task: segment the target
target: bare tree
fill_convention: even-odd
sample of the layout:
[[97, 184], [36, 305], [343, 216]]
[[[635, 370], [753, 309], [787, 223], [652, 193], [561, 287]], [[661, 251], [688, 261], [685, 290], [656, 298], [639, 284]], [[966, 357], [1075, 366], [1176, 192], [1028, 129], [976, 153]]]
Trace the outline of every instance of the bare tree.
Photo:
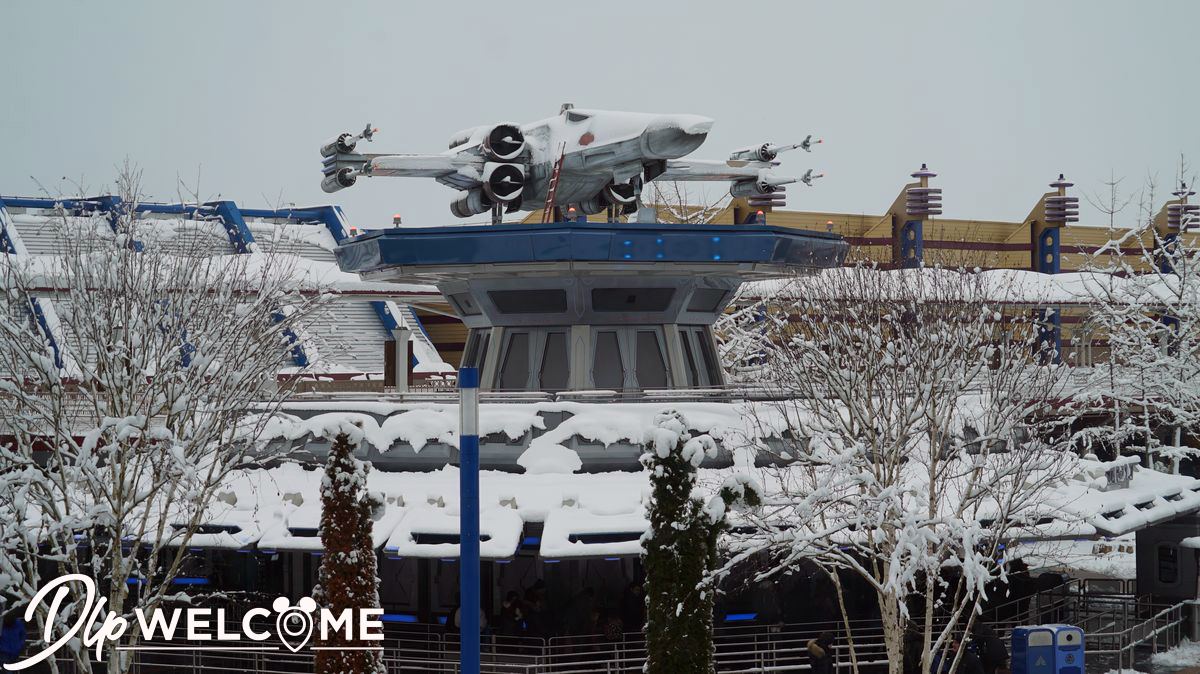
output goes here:
[[[1171, 470], [1178, 471], [1180, 460], [1200, 454], [1184, 446], [1182, 434], [1200, 432], [1200, 388], [1194, 384], [1200, 377], [1200, 234], [1190, 230], [1186, 222], [1177, 230], [1155, 221], [1154, 197], [1157, 187], [1152, 175], [1141, 192], [1138, 223], [1122, 233], [1112, 232], [1109, 242], [1085, 258], [1085, 269], [1093, 272], [1086, 288], [1092, 308], [1086, 329], [1108, 339], [1110, 357], [1105, 367], [1093, 369], [1085, 390], [1088, 396], [1080, 401], [1090, 409], [1112, 413], [1112, 427], [1087, 429], [1079, 435], [1084, 442], [1100, 441], [1119, 448], [1132, 437], [1141, 438], [1141, 449], [1153, 458], [1159, 456], [1170, 461]], [[1196, 178], [1188, 175], [1188, 165], [1181, 157], [1177, 195], [1186, 196]], [[1155, 430], [1164, 426], [1172, 436], [1164, 442]]]
[[[139, 175], [129, 168], [118, 177], [119, 208], [109, 214], [81, 215], [60, 207], [51, 222], [61, 236], [55, 256], [0, 255], [0, 435], [13, 439], [0, 448], [0, 581], [0, 592], [24, 602], [36, 593], [45, 572], [82, 574], [95, 579], [107, 596], [105, 609], [129, 619], [134, 608], [150, 611], [172, 597], [171, 583], [185, 562], [192, 538], [228, 505], [217, 498], [220, 485], [230, 473], [268, 456], [260, 433], [292, 388], [288, 382], [276, 385], [277, 373], [286, 366], [294, 368], [295, 336], [328, 307], [330, 296], [290, 258], [266, 254], [218, 255], [178, 237], [180, 222], [138, 218]], [[130, 670], [131, 654], [103, 640], [95, 648], [110, 673]], [[53, 639], [65, 633], [82, 607], [82, 592], [73, 591], [56, 622], [46, 628]], [[91, 671], [85, 646], [76, 639], [70, 647], [79, 671]], [[35, 633], [42, 634], [46, 613], [43, 605], [34, 619]], [[126, 640], [138, 638], [139, 621], [130, 619]], [[53, 306], [57, 320], [45, 321], [48, 306]]]
[[714, 198], [702, 188], [696, 193], [690, 193], [687, 184], [676, 181], [652, 181], [647, 183], [641, 194], [641, 202], [644, 206], [656, 209], [660, 221], [685, 224], [708, 224], [727, 209], [731, 198], [727, 191]]
[[[764, 470], [764, 507], [746, 516], [731, 539], [734, 552], [723, 570], [730, 571], [750, 559], [770, 558], [760, 579], [810, 560], [827, 573], [842, 601], [840, 573], [850, 572], [873, 588], [881, 616], [890, 672], [903, 672], [906, 629], [916, 631], [922, 671], [928, 671], [953, 638], [970, 629], [990, 583], [1005, 576], [1002, 546], [1045, 516], [1042, 504], [1046, 493], [1074, 468], [1074, 458], [1045, 417], [1064, 386], [1064, 367], [1039, 364], [1037, 328], [1028, 312], [1007, 316], [1002, 310], [1011, 293], [981, 274], [937, 269], [881, 271], [865, 265], [798, 278], [775, 289], [766, 320], [755, 321], [746, 341], [755, 340], [764, 363], [758, 380], [775, 401], [754, 405], [758, 437], [787, 438], [772, 450], [786, 466]], [[858, 670], [858, 650], [847, 622], [853, 668]]]
[[1110, 178], [1103, 183], [1107, 194], [1096, 192], [1084, 195], [1087, 201], [1100, 212], [1108, 216], [1108, 226], [1110, 230], [1116, 227], [1116, 216], [1120, 213], [1132, 202], [1134, 194], [1124, 195], [1120, 194], [1120, 184], [1124, 181], [1124, 177], [1117, 178], [1114, 172], [1110, 170]]

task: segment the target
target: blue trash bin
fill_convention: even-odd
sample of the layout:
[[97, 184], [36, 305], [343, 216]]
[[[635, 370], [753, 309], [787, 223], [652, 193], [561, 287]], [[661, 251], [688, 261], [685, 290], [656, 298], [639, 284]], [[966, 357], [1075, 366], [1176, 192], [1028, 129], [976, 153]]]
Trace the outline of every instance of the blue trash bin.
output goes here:
[[1050, 625], [1026, 626], [1014, 628], [1011, 639], [1012, 659], [1012, 674], [1084, 674], [1084, 632], [1079, 628], [1072, 625]]

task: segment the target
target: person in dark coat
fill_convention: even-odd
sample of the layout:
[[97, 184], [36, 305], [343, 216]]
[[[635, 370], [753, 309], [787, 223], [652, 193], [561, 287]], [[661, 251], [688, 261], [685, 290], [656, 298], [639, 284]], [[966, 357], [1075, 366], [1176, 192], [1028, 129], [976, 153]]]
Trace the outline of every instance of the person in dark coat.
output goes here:
[[[933, 662], [932, 672], [940, 674], [949, 674], [954, 661], [962, 645], [958, 639], [953, 639], [949, 648], [936, 655]], [[985, 674], [980, 658], [968, 649], [964, 649], [957, 669], [957, 674]]]
[[520, 599], [520, 595], [514, 590], [509, 590], [502, 604], [498, 628], [501, 635], [512, 637], [521, 635], [524, 630], [524, 621], [523, 606]]
[[625, 631], [641, 631], [645, 623], [646, 601], [642, 584], [636, 581], [628, 584], [622, 599], [621, 613]]
[[13, 664], [21, 659], [21, 654], [24, 649], [26, 641], [26, 624], [20, 617], [20, 606], [7, 611], [0, 625], [0, 664]]
[[822, 632], [818, 637], [807, 642], [806, 647], [809, 657], [810, 670], [812, 674], [833, 674], [833, 652], [832, 648], [834, 639], [832, 632]]
[[1009, 654], [1004, 642], [987, 623], [977, 622], [972, 626], [972, 645], [981, 662], [985, 674], [995, 674], [1002, 669], [1007, 669]]

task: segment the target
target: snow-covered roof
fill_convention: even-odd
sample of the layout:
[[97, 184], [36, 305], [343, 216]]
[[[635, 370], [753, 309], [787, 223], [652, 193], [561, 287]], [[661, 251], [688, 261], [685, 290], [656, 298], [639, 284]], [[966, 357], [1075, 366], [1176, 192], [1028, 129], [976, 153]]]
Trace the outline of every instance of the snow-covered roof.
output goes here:
[[1085, 524], [1104, 536], [1119, 536], [1183, 514], [1200, 510], [1200, 480], [1186, 476], [1162, 473], [1135, 465], [1128, 487], [1104, 490], [1104, 473], [1111, 467], [1138, 463], [1138, 457], [1122, 457], [1113, 462], [1083, 461], [1083, 471], [1080, 476], [1055, 490], [1053, 507], [1066, 516], [1074, 515], [1080, 520], [1079, 531], [1087, 533]]
[[[641, 548], [640, 538], [650, 527], [643, 510], [626, 513], [600, 514], [581, 508], [564, 508], [550, 513], [545, 522], [539, 550], [541, 556], [547, 558], [594, 557], [607, 556], [631, 556], [640, 554]], [[586, 540], [587, 536], [597, 540]]]
[[[285, 218], [245, 217], [245, 226], [254, 240], [250, 257], [238, 256], [224, 223], [218, 218], [140, 212], [135, 227], [140, 241], [152, 241], [166, 253], [195, 257], [198, 252], [207, 254], [206, 262], [243, 265], [248, 279], [261, 269], [268, 255], [272, 271], [283, 274], [301, 292], [333, 293], [340, 304], [315, 322], [311, 337], [321, 356], [314, 364], [316, 371], [328, 374], [382, 373], [384, 366], [384, 342], [391, 339], [371, 302], [387, 302], [391, 314], [402, 326], [409, 322], [395, 302], [442, 301], [440, 292], [434, 286], [361, 280], [359, 275], [342, 271], [336, 263], [334, 250], [338, 245], [328, 228], [317, 223], [291, 222]], [[46, 209], [4, 207], [0, 203], [0, 229], [5, 229], [17, 255], [13, 262], [25, 266], [36, 294], [46, 298], [43, 308], [54, 331], [58, 329], [56, 304], [67, 303], [61, 296], [64, 289], [63, 258], [67, 245], [64, 232], [93, 227], [100, 236], [111, 236], [106, 218], [62, 215]], [[455, 368], [444, 362], [431, 343], [420, 335], [420, 326], [408, 326], [414, 331], [413, 352], [417, 362], [415, 372], [450, 372]]]
[[[482, 470], [480, 478], [481, 531], [490, 538], [481, 545], [483, 557], [504, 558], [516, 553], [526, 524], [543, 524], [539, 552], [547, 559], [638, 555], [638, 536], [647, 529], [645, 510], [651, 488], [647, 472], [573, 473], [511, 473]], [[1021, 529], [1020, 540], [1119, 536], [1200, 508], [1200, 480], [1134, 467], [1128, 487], [1107, 485], [1105, 474], [1129, 461], [1104, 462], [1082, 459], [1079, 472], [1047, 492], [1039, 512], [1044, 520]], [[246, 470], [232, 475], [219, 491], [218, 507], [211, 508], [204, 525], [237, 525], [238, 533], [204, 533], [191, 541], [193, 547], [243, 549], [255, 543], [261, 549], [319, 550], [319, 539], [312, 535], [319, 524], [321, 471], [289, 463], [274, 468]], [[368, 477], [368, 490], [383, 497], [383, 512], [375, 524], [374, 538], [387, 554], [400, 557], [456, 558], [459, 506], [458, 468], [449, 466], [432, 472], [387, 473], [373, 470]], [[698, 490], [710, 497], [734, 472], [752, 472], [770, 498], [788, 478], [788, 469], [743, 467], [699, 470]]]
[[[977, 272], [983, 281], [982, 297], [997, 302], [1035, 305], [1054, 304], [1093, 304], [1098, 298], [1109, 297], [1116, 299], [1136, 297], [1138, 301], [1150, 303], [1161, 297], [1173, 297], [1163, 279], [1157, 276], [1127, 277], [1098, 272], [1069, 272], [1050, 274], [1018, 269], [994, 269]], [[855, 268], [838, 268], [820, 271], [808, 277], [750, 282], [743, 285], [741, 296], [746, 299], [810, 296], [828, 289], [851, 287], [825, 283], [823, 279], [857, 273]], [[880, 270], [873, 273], [905, 276], [919, 282], [961, 273], [953, 270], [933, 268]], [[919, 284], [906, 286], [905, 292], [912, 292]], [[1200, 302], [1199, 296], [1193, 300]]]
[[[481, 436], [500, 434], [511, 440], [519, 440], [529, 434], [531, 438], [516, 461], [516, 466], [529, 473], [570, 473], [582, 469], [582, 462], [577, 452], [567, 446], [576, 437], [607, 446], [615, 443], [636, 444], [641, 442], [646, 430], [665, 406], [662, 402], [598, 404], [561, 401], [556, 402], [485, 404], [480, 407], [479, 432]], [[281, 439], [293, 443], [313, 438], [330, 438], [347, 420], [361, 423], [364, 448], [383, 454], [403, 448], [418, 453], [429, 444], [458, 445], [459, 406], [448, 403], [401, 403], [354, 400], [350, 401], [288, 402], [285, 409], [290, 413], [268, 421], [264, 437]], [[756, 421], [744, 404], [737, 403], [673, 402], [669, 406], [683, 413], [692, 429], [736, 446], [752, 434]], [[562, 421], [551, 427], [546, 423], [549, 416], [566, 416]]]
[[[408, 509], [384, 545], [385, 554], [398, 557], [444, 558], [457, 558], [460, 554], [460, 543], [451, 541], [459, 537], [459, 512], [457, 508], [445, 508], [432, 504]], [[520, 543], [525, 520], [511, 508], [499, 506], [480, 511], [480, 556], [486, 559], [500, 559], [513, 557]], [[433, 541], [421, 540], [429, 536], [436, 537]]]
[[[258, 548], [264, 550], [321, 551], [322, 546], [319, 534], [321, 511], [320, 500], [307, 502], [291, 510], [272, 528], [265, 531], [257, 544]], [[377, 510], [373, 523], [372, 536], [374, 548], [381, 547], [405, 515], [405, 510], [401, 507], [390, 507], [386, 504]]]

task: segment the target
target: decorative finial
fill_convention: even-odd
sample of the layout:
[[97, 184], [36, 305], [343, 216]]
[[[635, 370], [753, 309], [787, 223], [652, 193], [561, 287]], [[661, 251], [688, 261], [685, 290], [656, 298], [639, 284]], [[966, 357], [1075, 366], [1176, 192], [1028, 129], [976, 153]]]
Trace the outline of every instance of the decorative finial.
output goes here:
[[1050, 184], [1051, 187], [1062, 189], [1065, 188], [1072, 187], [1073, 183], [1067, 181], [1065, 178], [1063, 173], [1060, 173], [1057, 179]]
[[922, 162], [920, 169], [910, 175], [914, 178], [935, 177], [937, 174], [929, 170], [926, 164]]

